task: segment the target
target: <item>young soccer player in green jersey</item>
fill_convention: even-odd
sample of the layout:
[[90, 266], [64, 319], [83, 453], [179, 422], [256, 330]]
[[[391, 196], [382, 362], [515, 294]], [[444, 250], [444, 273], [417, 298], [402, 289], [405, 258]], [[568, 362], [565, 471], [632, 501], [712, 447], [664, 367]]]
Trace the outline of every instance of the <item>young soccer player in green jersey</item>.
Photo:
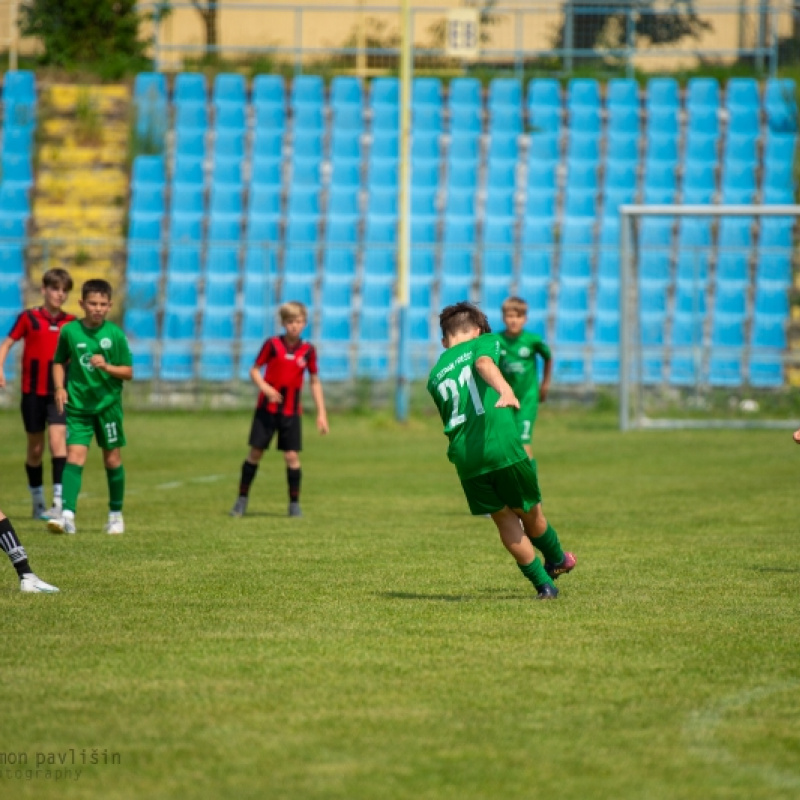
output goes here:
[[[523, 447], [529, 458], [533, 459], [531, 442], [539, 404], [546, 400], [550, 384], [552, 368], [551, 352], [541, 336], [525, 330], [528, 309], [526, 301], [518, 297], [510, 297], [501, 306], [505, 328], [499, 335], [501, 340], [500, 370], [520, 403], [515, 415]], [[541, 385], [538, 380], [537, 355], [543, 359], [544, 369]]]
[[[112, 304], [112, 288], [105, 280], [93, 279], [83, 284], [80, 305], [85, 315], [83, 319], [70, 322], [62, 328], [55, 354], [53, 370], [56, 403], [60, 410], [66, 408], [67, 438], [67, 462], [63, 477], [63, 514], [47, 524], [52, 533], [76, 534], [75, 512], [89, 446], [94, 437], [102, 449], [109, 490], [109, 515], [105, 531], [111, 535], [125, 532], [122, 512], [125, 483], [125, 477], [120, 448], [126, 444], [121, 401], [123, 382], [133, 378], [132, 357], [128, 342], [122, 330], [106, 318]], [[68, 362], [70, 367], [69, 393], [64, 387], [65, 366]]]
[[[557, 534], [543, 514], [537, 475], [521, 444], [513, 412], [520, 404], [499, 369], [501, 338], [491, 333], [486, 315], [470, 303], [462, 302], [445, 308], [439, 316], [445, 351], [431, 371], [427, 386], [444, 424], [444, 432], [450, 441], [447, 457], [456, 467], [472, 515], [490, 514], [497, 527], [502, 543], [514, 558], [523, 574], [537, 589], [537, 599], [554, 599], [559, 595], [553, 579], [572, 570], [576, 564], [575, 555], [563, 551]], [[545, 556], [545, 565], [537, 558], [534, 546]]]

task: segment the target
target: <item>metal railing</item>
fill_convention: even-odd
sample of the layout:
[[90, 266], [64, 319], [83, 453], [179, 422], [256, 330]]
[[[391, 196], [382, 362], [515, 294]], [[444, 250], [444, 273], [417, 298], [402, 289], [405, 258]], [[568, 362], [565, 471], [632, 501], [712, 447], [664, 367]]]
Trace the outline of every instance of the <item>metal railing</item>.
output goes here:
[[[511, 72], [520, 78], [530, 70], [566, 74], [583, 66], [632, 74], [636, 68], [675, 70], [700, 63], [752, 60], [755, 70], [776, 73], [780, 41], [793, 35], [794, 4], [787, 2], [705, 2], [679, 14], [670, 6], [644, 6], [637, 2], [590, 0], [559, 2], [533, 0], [525, 4], [509, 2], [487, 10], [479, 56], [468, 63], [448, 57], [443, 41], [444, 20], [454, 5], [411, 9], [415, 69], [453, 74], [472, 69], [489, 68]], [[400, 8], [357, 3], [317, 6], [274, 3], [254, 4], [219, 2], [217, 12], [217, 43], [205, 43], [207, 33], [195, 6], [186, 0], [170, 4], [171, 12], [152, 23], [153, 58], [156, 69], [181, 69], [185, 58], [198, 59], [212, 55], [241, 60], [257, 57], [274, 58], [276, 65], [298, 73], [334, 69], [350, 70], [361, 75], [398, 71], [400, 54]], [[157, 12], [163, 4], [148, 1], [139, 5], [143, 12]]]

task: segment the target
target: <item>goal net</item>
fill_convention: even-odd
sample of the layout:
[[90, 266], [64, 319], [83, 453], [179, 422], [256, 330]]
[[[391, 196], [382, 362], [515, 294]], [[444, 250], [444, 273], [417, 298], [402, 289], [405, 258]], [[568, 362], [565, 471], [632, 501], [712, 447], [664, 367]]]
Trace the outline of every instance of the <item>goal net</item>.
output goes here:
[[791, 334], [794, 254], [798, 235], [799, 205], [761, 206], [626, 205], [620, 208], [620, 428], [757, 427], [788, 427], [797, 423], [800, 411], [800, 351], [792, 348]]

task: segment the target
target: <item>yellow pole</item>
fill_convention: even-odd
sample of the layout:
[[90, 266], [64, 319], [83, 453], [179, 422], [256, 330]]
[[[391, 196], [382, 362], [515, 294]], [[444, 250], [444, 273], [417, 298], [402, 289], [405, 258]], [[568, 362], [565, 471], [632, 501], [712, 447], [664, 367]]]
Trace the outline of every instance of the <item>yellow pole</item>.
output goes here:
[[410, 6], [410, 0], [402, 0], [401, 13], [400, 108], [400, 180], [397, 285], [398, 329], [396, 415], [398, 421], [404, 422], [408, 419], [410, 390], [409, 382], [410, 366], [408, 347], [409, 329], [408, 318], [409, 295], [411, 208], [410, 186], [411, 182], [410, 156], [411, 150], [411, 104], [413, 61], [412, 51], [413, 41]]

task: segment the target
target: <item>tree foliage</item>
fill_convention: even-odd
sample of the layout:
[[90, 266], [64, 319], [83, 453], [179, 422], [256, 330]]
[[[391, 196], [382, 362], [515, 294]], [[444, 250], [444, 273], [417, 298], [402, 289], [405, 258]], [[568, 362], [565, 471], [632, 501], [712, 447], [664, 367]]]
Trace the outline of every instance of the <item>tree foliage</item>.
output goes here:
[[572, 48], [583, 51], [601, 48], [617, 48], [625, 46], [629, 13], [632, 13], [634, 33], [637, 39], [646, 38], [653, 45], [672, 43], [687, 37], [697, 38], [702, 32], [711, 29], [710, 23], [698, 17], [694, 9], [694, 0], [672, 0], [667, 4], [660, 2], [655, 13], [656, 0], [633, 0], [595, 3], [591, 0], [580, 0], [580, 2], [567, 2], [564, 9], [564, 19], [556, 34], [554, 46], [562, 48], [568, 40], [566, 27], [572, 17]]
[[144, 58], [147, 43], [139, 39], [139, 26], [141, 19], [134, 0], [30, 0], [21, 6], [20, 29], [23, 35], [36, 37], [42, 42], [43, 52], [40, 59], [43, 64], [66, 68], [105, 65], [113, 72], [113, 66]]
[[219, 4], [218, 0], [191, 0], [192, 4], [200, 14], [205, 30], [206, 45], [212, 47], [218, 45], [218, 20]]

